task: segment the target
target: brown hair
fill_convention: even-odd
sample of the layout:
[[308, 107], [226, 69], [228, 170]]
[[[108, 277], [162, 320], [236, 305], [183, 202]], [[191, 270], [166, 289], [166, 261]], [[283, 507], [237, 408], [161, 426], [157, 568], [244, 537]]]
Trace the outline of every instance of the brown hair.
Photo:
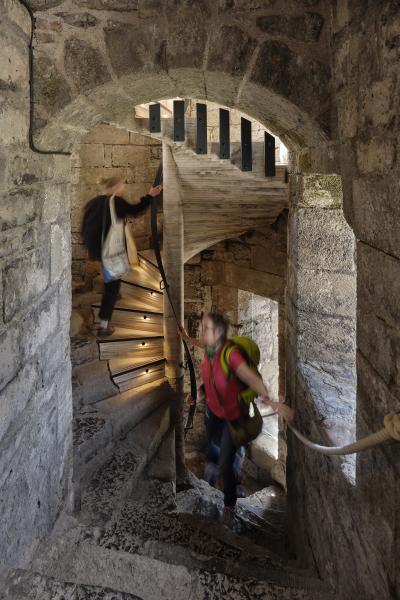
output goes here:
[[124, 178], [120, 176], [104, 176], [99, 179], [99, 184], [107, 190], [109, 190], [115, 186], [120, 183], [124, 183]]
[[225, 339], [228, 337], [228, 332], [230, 324], [228, 318], [220, 312], [215, 310], [212, 310], [204, 316], [211, 320], [216, 330], [220, 333], [222, 338]]

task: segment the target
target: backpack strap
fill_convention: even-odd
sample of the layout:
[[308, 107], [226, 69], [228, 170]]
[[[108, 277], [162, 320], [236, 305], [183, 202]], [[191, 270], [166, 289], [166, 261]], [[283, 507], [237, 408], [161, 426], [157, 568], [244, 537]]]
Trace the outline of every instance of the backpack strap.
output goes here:
[[239, 351], [241, 355], [243, 354], [238, 346], [230, 339], [223, 349], [221, 353], [220, 360], [221, 367], [226, 377], [230, 377], [235, 376], [234, 372], [230, 369], [230, 358], [231, 352], [235, 349]]
[[105, 237], [106, 217], [107, 213], [110, 208], [110, 198], [107, 196], [105, 199], [103, 210], [102, 227], [102, 232], [101, 245], [103, 248]]
[[[230, 367], [229, 361], [231, 353], [235, 348], [241, 355], [248, 365], [248, 360], [247, 356], [243, 356], [244, 353], [238, 345], [233, 340], [229, 340], [222, 352], [220, 358], [220, 363], [224, 373], [227, 378], [238, 377]], [[257, 395], [252, 389], [242, 382], [244, 387], [241, 393], [239, 393], [238, 398], [239, 407], [243, 415], [247, 413], [249, 405], [254, 402], [254, 400]]]

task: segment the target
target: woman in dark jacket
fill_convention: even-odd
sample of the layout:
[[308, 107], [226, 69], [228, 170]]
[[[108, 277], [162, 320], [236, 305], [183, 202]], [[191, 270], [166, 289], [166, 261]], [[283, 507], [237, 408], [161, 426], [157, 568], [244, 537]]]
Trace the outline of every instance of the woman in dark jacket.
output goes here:
[[[96, 197], [89, 201], [85, 207], [82, 225], [82, 238], [91, 259], [101, 261], [102, 251], [103, 219], [104, 219], [104, 237], [106, 237], [111, 224], [111, 217], [110, 212], [106, 207], [109, 198], [114, 194], [115, 200], [115, 208], [117, 217], [123, 219], [129, 216], [139, 216], [148, 208], [152, 197], [157, 197], [161, 192], [162, 186], [151, 188], [148, 194], [140, 199], [139, 204], [130, 204], [122, 197], [126, 183], [117, 177], [103, 178], [100, 183], [104, 186], [104, 194]], [[114, 329], [108, 325], [122, 284], [120, 279], [104, 283], [104, 290], [99, 314], [100, 324], [98, 335], [102, 337], [112, 335]]]

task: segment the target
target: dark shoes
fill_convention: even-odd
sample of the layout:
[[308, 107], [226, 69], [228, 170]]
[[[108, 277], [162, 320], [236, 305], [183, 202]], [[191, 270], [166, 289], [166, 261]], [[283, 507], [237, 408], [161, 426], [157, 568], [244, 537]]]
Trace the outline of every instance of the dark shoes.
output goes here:
[[111, 336], [115, 331], [115, 328], [109, 326], [106, 328], [98, 328], [97, 332], [97, 336], [102, 338]]
[[219, 468], [217, 464], [210, 462], [206, 465], [204, 478], [211, 486], [216, 487], [217, 482], [219, 475]]
[[224, 509], [222, 519], [222, 524], [231, 529], [233, 528], [235, 513], [235, 507], [228, 506], [224, 506]]

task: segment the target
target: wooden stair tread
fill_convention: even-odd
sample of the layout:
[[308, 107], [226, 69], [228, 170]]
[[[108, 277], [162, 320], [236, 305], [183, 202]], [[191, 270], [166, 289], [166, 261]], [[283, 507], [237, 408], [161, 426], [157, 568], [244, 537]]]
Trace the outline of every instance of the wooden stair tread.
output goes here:
[[121, 283], [131, 287], [137, 288], [137, 289], [154, 293], [162, 296], [163, 294], [163, 290], [158, 289], [154, 289], [150, 287], [147, 287], [136, 282], [123, 278], [121, 281]]
[[[164, 339], [162, 335], [148, 335], [138, 334], [133, 330], [123, 329], [115, 328], [115, 331], [113, 335], [106, 338], [99, 338], [98, 341], [99, 345], [113, 343], [121, 341], [126, 342], [130, 341], [139, 342], [149, 340], [162, 340]], [[120, 335], [122, 337], [116, 337]]]
[[113, 377], [120, 374], [129, 372], [139, 368], [154, 365], [165, 361], [165, 357], [161, 354], [147, 357], [135, 357], [135, 358], [131, 356], [112, 359], [109, 360], [109, 365], [110, 371]]
[[154, 336], [148, 337], [113, 339], [106, 343], [100, 342], [99, 344], [100, 360], [109, 360], [131, 356], [135, 353], [137, 357], [144, 357], [163, 353], [163, 348], [164, 340], [163, 336]]
[[[128, 313], [136, 313], [140, 315], [147, 316], [145, 315], [158, 316], [163, 316], [163, 313], [159, 311], [150, 310], [138, 308], [134, 308], [126, 306], [115, 306], [114, 311], [122, 311]], [[100, 303], [93, 303], [92, 306], [93, 309], [100, 309]]]

